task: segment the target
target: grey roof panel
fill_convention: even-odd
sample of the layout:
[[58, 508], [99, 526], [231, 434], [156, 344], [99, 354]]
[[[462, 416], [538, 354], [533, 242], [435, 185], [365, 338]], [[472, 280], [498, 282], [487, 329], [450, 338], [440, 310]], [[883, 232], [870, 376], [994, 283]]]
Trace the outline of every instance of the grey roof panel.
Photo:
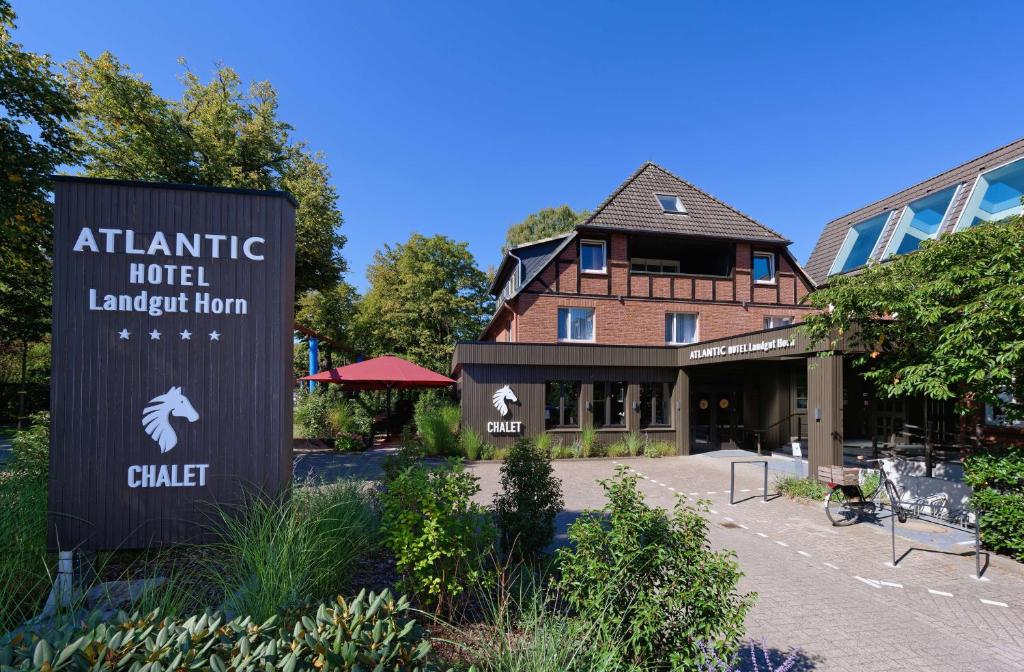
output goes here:
[[[724, 239], [735, 239], [785, 244], [790, 242], [779, 234], [732, 207], [654, 163], [646, 162], [606, 199], [588, 219], [580, 224], [578, 228], [645, 232]], [[678, 195], [686, 209], [686, 214], [665, 213], [658, 201], [656, 194]]]
[[[959, 220], [970, 194], [972, 186], [980, 173], [1024, 156], [1024, 137], [875, 202], [833, 220], [826, 224], [805, 266], [812, 279], [819, 285], [826, 280], [835, 258], [851, 226], [882, 213], [894, 211], [898, 214], [906, 205], [927, 195], [955, 185], [962, 185], [950, 205], [946, 216], [941, 225], [940, 234], [950, 233]], [[873, 257], [876, 261], [886, 248], [898, 221], [898, 217], [892, 217], [883, 231], [874, 251]]]

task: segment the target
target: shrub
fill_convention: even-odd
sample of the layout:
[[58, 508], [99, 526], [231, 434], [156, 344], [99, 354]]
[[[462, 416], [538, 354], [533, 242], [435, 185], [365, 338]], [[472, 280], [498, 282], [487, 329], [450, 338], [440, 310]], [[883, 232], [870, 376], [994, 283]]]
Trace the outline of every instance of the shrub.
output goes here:
[[563, 576], [559, 583], [568, 604], [584, 622], [594, 623], [605, 640], [622, 642], [623, 664], [659, 668], [674, 666], [692, 670], [704, 657], [698, 642], [711, 642], [714, 653], [728, 657], [735, 651], [744, 628], [743, 620], [755, 597], [735, 592], [741, 575], [732, 552], [710, 550], [707, 520], [679, 498], [672, 513], [646, 505], [637, 487], [637, 479], [620, 467], [615, 478], [600, 482], [609, 501], [602, 511], [585, 513], [570, 527], [569, 538], [574, 545], [557, 551]]
[[32, 416], [29, 427], [15, 434], [12, 440], [11, 458], [6, 472], [0, 472], [0, 505], [4, 513], [0, 516], [0, 536], [3, 540], [3, 551], [0, 555], [0, 633], [17, 626], [35, 614], [50, 585], [46, 538], [48, 461], [49, 455], [49, 415], [44, 412]]
[[484, 451], [484, 442], [480, 434], [470, 428], [466, 428], [459, 434], [459, 443], [462, 454], [469, 460], [475, 460], [479, 459]]
[[338, 398], [331, 407], [328, 414], [328, 418], [332, 434], [336, 440], [336, 447], [340, 450], [350, 451], [363, 450], [372, 444], [373, 419], [363, 406], [354, 401], [342, 398]]
[[629, 451], [628, 448], [623, 440], [619, 440], [609, 445], [606, 450], [607, 457], [625, 457], [629, 455]]
[[[402, 445], [396, 453], [387, 456], [382, 462], [383, 479], [385, 483], [390, 483], [401, 473], [406, 469], [420, 463], [422, 459], [422, 449], [419, 443], [415, 441], [407, 441], [403, 439]], [[408, 428], [402, 432], [404, 436]]]
[[643, 436], [636, 432], [630, 432], [624, 437], [623, 442], [625, 450], [629, 456], [638, 456], [644, 452], [645, 440]]
[[535, 447], [540, 451], [552, 455], [552, 436], [546, 432], [538, 435], [533, 439]]
[[555, 531], [554, 520], [563, 505], [560, 480], [554, 476], [550, 456], [527, 439], [521, 439], [512, 447], [501, 467], [501, 491], [494, 496], [494, 508], [503, 546], [507, 553], [518, 558], [533, 559], [553, 540]]
[[591, 457], [594, 451], [595, 446], [599, 444], [596, 429], [590, 425], [582, 429], [579, 441], [579, 456], [585, 458]]
[[293, 489], [292, 493], [270, 500], [251, 494], [240, 507], [218, 509], [214, 526], [216, 540], [206, 561], [205, 575], [223, 590], [226, 608], [237, 614], [246, 614], [260, 620], [267, 618], [284, 608], [327, 597], [346, 585], [356, 561], [371, 552], [376, 545], [378, 520], [372, 493], [360, 482], [353, 480]]
[[970, 504], [980, 511], [980, 537], [985, 546], [994, 551], [1010, 555], [1024, 561], [1024, 449], [1015, 447], [989, 450], [970, 455], [965, 461], [965, 481], [975, 489]]
[[465, 471], [461, 463], [453, 460], [441, 468], [429, 470], [420, 464], [414, 464], [397, 475], [389, 484], [382, 498], [383, 508], [382, 532], [385, 545], [394, 554], [403, 589], [416, 595], [421, 602], [440, 611], [449, 607], [451, 600], [461, 594], [467, 583], [481, 579], [483, 553], [493, 544], [495, 533], [492, 525], [481, 506], [470, 500], [479, 491], [478, 478]]
[[295, 403], [294, 414], [294, 420], [302, 430], [305, 438], [316, 439], [325, 439], [334, 437], [330, 417], [335, 401], [327, 391], [303, 391], [299, 392]]
[[457, 404], [444, 404], [434, 407], [417, 408], [415, 419], [417, 430], [424, 449], [424, 454], [428, 456], [442, 456], [455, 455], [458, 447], [458, 429], [461, 418], [461, 410]]
[[69, 628], [44, 635], [19, 635], [0, 641], [0, 664], [17, 669], [59, 669], [71, 672], [99, 669], [161, 669], [252, 670], [256, 669], [381, 670], [426, 670], [430, 641], [408, 613], [411, 607], [405, 597], [395, 600], [388, 591], [367, 594], [365, 590], [349, 601], [339, 597], [333, 603], [323, 604], [314, 611], [301, 611], [297, 617], [281, 619], [275, 615], [262, 622], [249, 616], [229, 620], [219, 612], [195, 615], [183, 620], [168, 619], [158, 609], [149, 613], [119, 614], [109, 623], [101, 623], [94, 615], [84, 628]]
[[646, 456], [653, 458], [659, 458], [675, 454], [675, 445], [669, 441], [659, 440], [649, 442], [645, 447], [644, 452]]
[[[790, 498], [795, 499], [824, 500], [829, 493], [829, 489], [815, 479], [799, 477], [791, 475], [785, 475], [776, 477], [775, 483], [776, 491]], [[872, 492], [865, 487], [865, 493]]]

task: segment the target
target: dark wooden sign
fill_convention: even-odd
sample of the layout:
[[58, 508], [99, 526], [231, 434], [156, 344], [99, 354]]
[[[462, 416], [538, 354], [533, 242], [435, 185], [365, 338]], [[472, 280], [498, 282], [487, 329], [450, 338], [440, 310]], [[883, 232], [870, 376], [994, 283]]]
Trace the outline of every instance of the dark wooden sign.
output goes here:
[[211, 528], [213, 506], [235, 504], [246, 490], [277, 494], [291, 478], [293, 300], [295, 231], [295, 204], [288, 194], [61, 177], [55, 181], [52, 413], [49, 497], [49, 544], [55, 550], [125, 549], [202, 540]]

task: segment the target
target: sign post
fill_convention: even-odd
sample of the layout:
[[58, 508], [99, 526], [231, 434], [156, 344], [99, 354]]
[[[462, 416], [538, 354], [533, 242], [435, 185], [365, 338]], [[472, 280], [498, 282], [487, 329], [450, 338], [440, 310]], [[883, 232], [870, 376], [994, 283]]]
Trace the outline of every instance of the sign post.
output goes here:
[[124, 549], [202, 541], [210, 530], [212, 507], [236, 504], [247, 491], [273, 496], [286, 487], [291, 477], [292, 374], [295, 202], [283, 192], [266, 192], [58, 177], [55, 184], [52, 404], [48, 540], [52, 550]]

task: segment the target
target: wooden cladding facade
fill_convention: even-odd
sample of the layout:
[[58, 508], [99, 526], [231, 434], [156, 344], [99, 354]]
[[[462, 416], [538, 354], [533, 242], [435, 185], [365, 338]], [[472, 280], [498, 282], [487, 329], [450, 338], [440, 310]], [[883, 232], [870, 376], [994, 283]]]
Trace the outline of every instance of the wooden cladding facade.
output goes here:
[[[236, 504], [245, 491], [274, 495], [289, 484], [291, 476], [293, 300], [294, 294], [295, 205], [287, 194], [58, 177], [55, 188], [52, 413], [48, 536], [51, 549], [127, 549], [203, 540], [213, 506]], [[175, 250], [177, 233], [201, 237], [200, 255]], [[166, 296], [181, 300], [154, 311], [152, 298]], [[161, 233], [168, 246], [158, 244]]]

